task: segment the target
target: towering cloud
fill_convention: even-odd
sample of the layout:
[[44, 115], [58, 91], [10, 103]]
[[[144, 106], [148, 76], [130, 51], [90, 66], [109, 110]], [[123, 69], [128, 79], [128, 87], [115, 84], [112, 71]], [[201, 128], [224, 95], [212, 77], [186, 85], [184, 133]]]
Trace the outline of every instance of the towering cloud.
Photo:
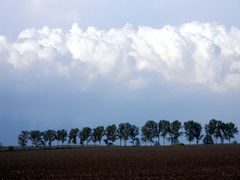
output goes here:
[[228, 28], [223, 25], [212, 23], [190, 22], [177, 27], [167, 25], [160, 29], [156, 29], [149, 27], [143, 27], [133, 28], [129, 23], [120, 29], [99, 30], [94, 27], [90, 27], [85, 31], [79, 28], [78, 24], [74, 23], [69, 32], [64, 32], [60, 29], [51, 29], [47, 27], [40, 29], [27, 29], [21, 32], [15, 42], [8, 41], [6, 37], [0, 35], [0, 81], [10, 78], [19, 83], [53, 78], [70, 80], [79, 86], [85, 87], [101, 79], [111, 82], [121, 83], [134, 90], [145, 87], [151, 86], [151, 82], [160, 83], [179, 83], [189, 85], [200, 85], [214, 91], [221, 92], [235, 91], [240, 93], [240, 29], [236, 27], [232, 27]]

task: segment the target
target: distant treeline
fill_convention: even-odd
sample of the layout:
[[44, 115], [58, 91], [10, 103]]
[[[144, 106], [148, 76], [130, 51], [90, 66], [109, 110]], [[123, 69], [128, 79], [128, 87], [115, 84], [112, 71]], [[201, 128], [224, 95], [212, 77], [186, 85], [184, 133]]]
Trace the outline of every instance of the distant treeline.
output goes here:
[[[203, 144], [216, 144], [219, 142], [224, 143], [225, 139], [231, 144], [231, 139], [235, 138], [235, 135], [238, 134], [238, 129], [233, 122], [228, 122], [226, 123], [220, 120], [211, 119], [209, 123], [204, 125], [204, 127], [198, 122], [192, 121], [192, 120], [184, 122], [183, 124], [177, 120], [171, 122], [167, 120], [160, 120], [158, 123], [152, 120], [148, 120], [141, 128], [141, 132], [136, 125], [131, 124], [127, 122], [125, 123], [121, 123], [117, 126], [113, 124], [106, 127], [100, 126], [93, 128], [87, 127], [83, 127], [81, 130], [77, 128], [72, 128], [68, 133], [66, 129], [58, 130], [51, 130], [41, 131], [37, 130], [27, 131], [21, 131], [18, 137], [18, 142], [21, 147], [26, 147], [29, 141], [33, 147], [43, 147], [47, 146], [51, 147], [52, 142], [56, 141], [58, 146], [60, 142], [63, 147], [67, 142], [69, 146], [78, 144], [83, 145], [87, 145], [91, 142], [96, 145], [97, 143], [100, 144], [103, 140], [106, 145], [112, 145], [118, 139], [121, 147], [123, 141], [125, 146], [130, 143], [134, 146], [140, 146], [141, 142], [147, 145], [165, 145], [166, 140], [172, 144], [179, 144], [179, 138], [184, 135], [186, 139], [190, 144], [194, 141], [198, 144], [202, 140]], [[206, 131], [203, 134], [203, 128]]]

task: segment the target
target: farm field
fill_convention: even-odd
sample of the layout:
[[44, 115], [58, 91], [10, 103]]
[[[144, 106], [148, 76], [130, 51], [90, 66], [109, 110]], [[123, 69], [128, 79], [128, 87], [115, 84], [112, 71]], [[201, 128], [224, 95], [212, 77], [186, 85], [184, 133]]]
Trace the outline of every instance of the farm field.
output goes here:
[[59, 149], [43, 150], [21, 151], [4, 151], [0, 152], [0, 179], [240, 179], [240, 145], [193, 145], [191, 146], [177, 146], [155, 147], [102, 147], [94, 148], [94, 147], [74, 149]]

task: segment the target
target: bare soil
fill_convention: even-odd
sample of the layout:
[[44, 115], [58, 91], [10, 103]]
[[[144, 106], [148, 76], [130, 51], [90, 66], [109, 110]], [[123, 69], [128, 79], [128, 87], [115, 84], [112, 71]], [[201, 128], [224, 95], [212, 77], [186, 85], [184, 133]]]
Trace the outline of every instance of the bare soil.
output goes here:
[[0, 152], [0, 179], [87, 179], [240, 179], [240, 145], [193, 145], [191, 146], [179, 146], [157, 147], [110, 147], [67, 149], [36, 150], [28, 151], [6, 151]]

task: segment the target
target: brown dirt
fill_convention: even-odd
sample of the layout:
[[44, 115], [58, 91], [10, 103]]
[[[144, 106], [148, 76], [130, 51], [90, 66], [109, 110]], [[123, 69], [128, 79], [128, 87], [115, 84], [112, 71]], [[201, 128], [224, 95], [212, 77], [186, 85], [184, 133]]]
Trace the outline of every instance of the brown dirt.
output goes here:
[[0, 179], [240, 179], [240, 145], [199, 145], [197, 146], [182, 146], [160, 147], [142, 147], [134, 148], [130, 147], [94, 148], [66, 149], [44, 150], [20, 151], [11, 151], [0, 152]]

